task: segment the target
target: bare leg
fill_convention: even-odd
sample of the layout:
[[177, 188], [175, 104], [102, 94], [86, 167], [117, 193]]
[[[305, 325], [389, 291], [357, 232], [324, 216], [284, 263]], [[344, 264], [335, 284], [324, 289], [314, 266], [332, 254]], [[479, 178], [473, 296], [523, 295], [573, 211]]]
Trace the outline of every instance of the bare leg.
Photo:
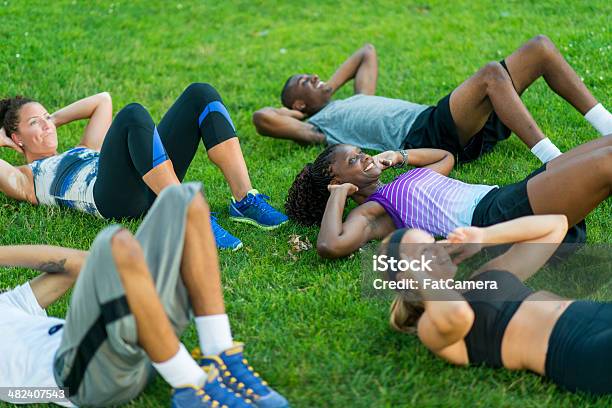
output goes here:
[[247, 193], [252, 187], [246, 164], [243, 157], [238, 138], [234, 137], [216, 145], [208, 151], [208, 155], [211, 161], [221, 169], [235, 199], [240, 200], [245, 197]]
[[188, 291], [194, 315], [199, 316], [225, 314], [225, 310], [219, 269], [219, 265], [215, 241], [210, 224], [210, 214], [208, 205], [199, 192], [190, 204], [188, 211], [182, 262], [181, 267], [181, 274], [184, 284]]
[[569, 225], [573, 226], [587, 216], [596, 206], [609, 197], [612, 191], [612, 147], [607, 146], [575, 157], [555, 165], [534, 177], [527, 183], [527, 190], [530, 204], [535, 214], [565, 214], [568, 218]]
[[462, 145], [466, 144], [483, 126], [493, 109], [502, 121], [531, 148], [545, 137], [518, 96], [539, 77], [544, 77], [551, 89], [571, 104], [583, 115], [598, 103], [575, 72], [558, 51], [553, 43], [546, 37], [541, 35], [533, 38], [505, 59], [511, 79], [500, 64], [494, 62], [488, 64], [457, 88], [451, 96], [450, 103], [451, 112], [456, 125]]
[[481, 130], [493, 109], [504, 124], [508, 127], [530, 148], [546, 137], [540, 129], [520, 98], [513, 86], [510, 77], [499, 62], [491, 62], [486, 65], [452, 92], [449, 103], [452, 117], [457, 129], [460, 142], [464, 147], [476, 133]]
[[566, 61], [549, 38], [542, 34], [533, 38], [505, 59], [509, 71], [517, 91], [519, 95], [537, 79], [542, 76], [552, 90], [568, 102], [583, 115], [598, 103], [573, 69]]
[[163, 189], [171, 185], [181, 184], [175, 173], [171, 160], [167, 160], [148, 171], [143, 177], [143, 180], [148, 187], [155, 192], [158, 196]]
[[177, 354], [179, 347], [179, 341], [166, 314], [156, 291], [154, 283], [146, 263], [142, 249], [137, 241], [128, 230], [122, 230], [113, 236], [111, 245], [113, 257], [116, 266], [124, 289], [129, 307], [136, 321], [139, 345], [144, 349], [151, 360], [156, 363], [166, 361]]
[[612, 146], [612, 135], [608, 135], [590, 141], [574, 148], [568, 151], [554, 159], [547, 164], [547, 170], [550, 170], [569, 161], [574, 159], [579, 156], [590, 153], [603, 148]]

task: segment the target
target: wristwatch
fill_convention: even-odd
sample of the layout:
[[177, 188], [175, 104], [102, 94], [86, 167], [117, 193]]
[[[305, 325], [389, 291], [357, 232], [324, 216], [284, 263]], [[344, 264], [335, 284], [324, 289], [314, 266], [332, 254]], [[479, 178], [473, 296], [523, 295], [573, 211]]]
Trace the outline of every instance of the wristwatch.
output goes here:
[[403, 159], [402, 162], [397, 164], [392, 167], [396, 168], [398, 168], [405, 167], [407, 164], [408, 166], [408, 155], [407, 151], [402, 149], [398, 151], [402, 156]]

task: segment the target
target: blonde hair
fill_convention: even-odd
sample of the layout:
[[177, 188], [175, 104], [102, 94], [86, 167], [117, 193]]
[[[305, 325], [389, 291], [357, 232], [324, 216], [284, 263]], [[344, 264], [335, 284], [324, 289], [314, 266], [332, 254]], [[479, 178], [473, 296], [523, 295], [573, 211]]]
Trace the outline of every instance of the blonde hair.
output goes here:
[[417, 334], [417, 323], [419, 319], [425, 311], [424, 305], [422, 301], [410, 301], [398, 294], [393, 301], [390, 308], [390, 324], [393, 329], [400, 332], [411, 334]]
[[[400, 294], [396, 295], [390, 307], [390, 326], [395, 330], [404, 333], [413, 334], [417, 334], [417, 322], [425, 310], [423, 302], [418, 299], [418, 294], [411, 292], [408, 294], [417, 299], [408, 300], [406, 296]], [[389, 244], [391, 234], [382, 241], [378, 251], [378, 255], [388, 255]], [[404, 233], [417, 230], [412, 230], [404, 229]], [[385, 279], [391, 279], [386, 273]]]

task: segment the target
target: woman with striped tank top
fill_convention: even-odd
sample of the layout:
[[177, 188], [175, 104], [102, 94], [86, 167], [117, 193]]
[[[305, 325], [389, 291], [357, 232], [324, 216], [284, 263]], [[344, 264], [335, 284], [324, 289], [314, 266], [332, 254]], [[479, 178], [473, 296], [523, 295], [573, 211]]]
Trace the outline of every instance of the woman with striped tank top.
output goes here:
[[[346, 257], [372, 239], [381, 239], [397, 228], [417, 228], [443, 238], [456, 228], [470, 226], [487, 226], [533, 214], [565, 214], [571, 227], [564, 242], [584, 242], [586, 233], [585, 217], [596, 207], [610, 196], [612, 189], [612, 134], [572, 149], [541, 167], [519, 182], [504, 186], [467, 184], [447, 177], [454, 165], [454, 158], [449, 152], [436, 149], [416, 149], [401, 151], [387, 151], [372, 157], [354, 146], [341, 144], [328, 147], [312, 164], [308, 164], [295, 179], [289, 191], [285, 207], [288, 217], [303, 225], [321, 225], [316, 250], [324, 258]], [[416, 168], [400, 175], [389, 184], [382, 184], [379, 179], [382, 172], [390, 166], [410, 165]], [[359, 204], [343, 222], [343, 214], [348, 196]]]
[[[9, 197], [37, 205], [57, 205], [75, 209], [108, 219], [141, 217], [148, 211], [156, 197], [165, 187], [182, 182], [201, 141], [204, 145], [210, 160], [220, 168], [228, 183], [233, 196], [230, 202], [230, 215], [233, 220], [253, 224], [265, 229], [275, 228], [286, 221], [287, 217], [268, 204], [267, 197], [253, 189], [232, 120], [218, 92], [209, 84], [195, 83], [188, 86], [156, 126], [147, 110], [140, 104], [132, 103], [122, 109], [112, 119], [112, 102], [109, 93], [101, 93], [78, 101], [50, 115], [39, 102], [23, 97], [8, 98], [0, 101], [0, 147], [8, 147], [22, 154], [28, 165], [15, 167], [0, 159], [0, 191]], [[77, 146], [62, 153], [57, 152], [58, 143], [57, 128], [68, 123], [84, 119], [88, 120], [81, 140]], [[242, 246], [241, 242], [218, 225], [214, 216], [211, 220], [218, 247], [236, 250]]]

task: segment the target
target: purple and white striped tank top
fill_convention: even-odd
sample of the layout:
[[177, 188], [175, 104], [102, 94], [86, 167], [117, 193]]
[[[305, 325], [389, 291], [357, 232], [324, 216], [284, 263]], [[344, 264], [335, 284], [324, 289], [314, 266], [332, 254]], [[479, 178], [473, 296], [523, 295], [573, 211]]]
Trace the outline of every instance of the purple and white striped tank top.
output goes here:
[[423, 230], [437, 236], [445, 236], [454, 229], [460, 227], [470, 226], [475, 208], [480, 201], [486, 194], [497, 186], [469, 184], [444, 176], [428, 168], [416, 168], [399, 176], [391, 182], [378, 189], [366, 200], [379, 203], [392, 218], [397, 228], [411, 227]]

